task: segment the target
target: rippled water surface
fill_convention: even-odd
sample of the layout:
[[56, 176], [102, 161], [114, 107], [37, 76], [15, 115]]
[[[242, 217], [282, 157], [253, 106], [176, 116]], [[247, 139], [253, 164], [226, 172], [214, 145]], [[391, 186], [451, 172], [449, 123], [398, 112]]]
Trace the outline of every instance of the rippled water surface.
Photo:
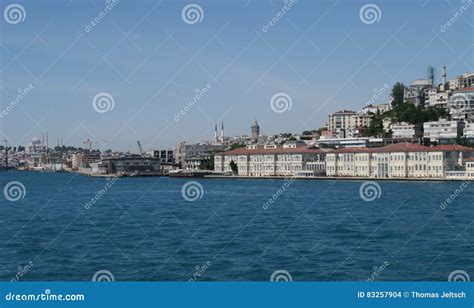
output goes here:
[[[461, 269], [474, 276], [474, 186], [470, 184], [443, 210], [439, 205], [459, 188], [462, 182], [378, 182], [381, 188], [380, 198], [368, 203], [360, 197], [359, 189], [363, 181], [300, 180], [291, 183], [275, 180], [198, 179], [203, 188], [202, 198], [188, 202], [182, 196], [182, 186], [192, 179], [154, 178], [124, 178], [113, 184], [110, 190], [100, 195], [99, 191], [107, 185], [107, 180], [65, 173], [2, 172], [0, 178], [2, 188], [11, 181], [20, 181], [26, 188], [25, 198], [12, 203], [0, 195], [0, 280], [10, 280], [20, 275], [20, 280], [90, 280], [98, 270], [108, 270], [119, 280], [219, 280], [268, 280], [275, 270], [287, 270], [294, 280], [365, 280], [372, 277], [378, 280], [446, 280], [450, 272]], [[98, 194], [99, 200], [87, 210], [84, 204]], [[266, 203], [274, 194], [275, 203]]]

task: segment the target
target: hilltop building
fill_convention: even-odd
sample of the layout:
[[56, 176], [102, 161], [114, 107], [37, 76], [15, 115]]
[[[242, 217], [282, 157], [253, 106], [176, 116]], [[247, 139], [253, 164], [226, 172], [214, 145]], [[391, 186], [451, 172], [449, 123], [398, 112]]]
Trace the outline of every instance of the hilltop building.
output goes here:
[[474, 121], [474, 87], [467, 87], [454, 91], [449, 101], [449, 111], [453, 120], [472, 122]]
[[402, 123], [395, 123], [391, 125], [392, 134], [392, 138], [399, 139], [406, 139], [421, 138], [423, 134], [422, 131], [421, 127], [417, 125], [404, 122], [400, 122]]
[[445, 119], [441, 119], [438, 121], [425, 122], [423, 125], [424, 135], [423, 137], [427, 139], [431, 142], [439, 142], [441, 143], [456, 139], [457, 137], [461, 135], [465, 125], [464, 121], [454, 121], [456, 120], [449, 121]]
[[251, 141], [257, 144], [260, 133], [260, 127], [255, 117], [253, 124], [251, 126]]
[[364, 109], [359, 112], [348, 110], [337, 111], [330, 115], [327, 123], [326, 128], [330, 131], [338, 138], [351, 138], [358, 137], [360, 133], [360, 129], [370, 126], [373, 118], [373, 114]]

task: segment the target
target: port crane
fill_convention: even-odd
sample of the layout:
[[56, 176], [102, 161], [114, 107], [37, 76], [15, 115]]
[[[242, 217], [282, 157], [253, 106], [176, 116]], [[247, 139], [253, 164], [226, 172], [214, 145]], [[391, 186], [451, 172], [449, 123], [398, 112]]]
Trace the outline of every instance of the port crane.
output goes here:
[[140, 141], [137, 141], [138, 148], [139, 150], [139, 154], [142, 155], [143, 153], [143, 151], [142, 146]]

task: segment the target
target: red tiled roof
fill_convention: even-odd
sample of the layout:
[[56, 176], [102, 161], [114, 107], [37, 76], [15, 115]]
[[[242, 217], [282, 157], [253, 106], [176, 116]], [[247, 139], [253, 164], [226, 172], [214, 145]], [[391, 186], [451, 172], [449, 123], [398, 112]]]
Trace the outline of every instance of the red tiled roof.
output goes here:
[[474, 161], [474, 157], [471, 157], [466, 160], [468, 161]]
[[328, 152], [328, 150], [314, 149], [310, 149], [305, 146], [301, 146], [294, 148], [284, 148], [280, 146], [272, 149], [266, 149], [262, 147], [258, 147], [257, 149], [248, 149], [245, 147], [238, 148], [233, 150], [224, 152], [223, 155], [236, 155], [257, 154], [302, 154], [306, 153], [311, 154], [311, 153], [315, 154]]
[[377, 152], [400, 152], [419, 151], [425, 151], [429, 149], [429, 147], [424, 146], [416, 144], [405, 142], [402, 143], [392, 144], [379, 148], [376, 149]]
[[434, 151], [463, 151], [461, 152], [470, 151], [474, 151], [474, 148], [469, 147], [460, 145], [439, 145], [431, 148]]
[[311, 154], [326, 153], [330, 152], [339, 153], [375, 153], [398, 152], [424, 152], [445, 151], [474, 152], [474, 148], [458, 145], [439, 145], [430, 147], [406, 142], [404, 143], [391, 144], [383, 147], [374, 148], [354, 147], [341, 148], [337, 150], [327, 149], [311, 149], [305, 146], [301, 146], [294, 148], [284, 148], [280, 146], [272, 149], [266, 149], [261, 146], [256, 149], [248, 149], [244, 147], [224, 152], [223, 155], [236, 155], [259, 154], [302, 154], [306, 153]]
[[470, 92], [474, 91], [474, 87], [465, 87], [467, 88], [462, 88], [455, 91], [456, 92]]

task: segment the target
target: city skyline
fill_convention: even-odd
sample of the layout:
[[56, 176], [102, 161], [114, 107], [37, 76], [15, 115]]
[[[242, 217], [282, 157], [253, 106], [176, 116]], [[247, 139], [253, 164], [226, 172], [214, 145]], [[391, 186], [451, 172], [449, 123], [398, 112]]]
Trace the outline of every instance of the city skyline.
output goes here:
[[[24, 21], [14, 24], [2, 21], [2, 107], [2, 111], [16, 97], [19, 89], [32, 88], [0, 121], [1, 136], [13, 144], [25, 145], [48, 130], [51, 145], [62, 137], [64, 144], [78, 146], [88, 139], [99, 141], [102, 149], [135, 150], [137, 140], [141, 141], [145, 149], [170, 148], [182, 141], [193, 143], [213, 139], [215, 123], [225, 122], [226, 135], [250, 134], [250, 126], [254, 118], [258, 119], [262, 134], [294, 133], [323, 127], [329, 114], [340, 109], [361, 109], [373, 96], [374, 90], [392, 86], [397, 81], [409, 84], [415, 79], [426, 78], [428, 65], [435, 65], [437, 84], [440, 78], [442, 64], [447, 66], [449, 79], [472, 70], [472, 46], [462, 30], [471, 27], [467, 12], [449, 26], [444, 26], [461, 8], [462, 2], [406, 1], [414, 10], [402, 10], [403, 6], [374, 2], [380, 10], [377, 20], [368, 22], [361, 17], [360, 12], [366, 1], [325, 1], [314, 3], [295, 1], [281, 17], [275, 18], [285, 5], [283, 1], [249, 2], [233, 2], [224, 6], [216, 3], [196, 2], [202, 10], [197, 21], [187, 20], [182, 13], [188, 2], [141, 3], [138, 7], [124, 1], [95, 1], [84, 3], [71, 2], [62, 4], [19, 2], [25, 10]], [[280, 93], [288, 94], [291, 104], [284, 112], [275, 112], [270, 106], [271, 98]], [[109, 103], [107, 111], [92, 108], [94, 99]], [[112, 8], [94, 25], [90, 24], [108, 4]], [[417, 10], [425, 10], [433, 18], [420, 20]], [[386, 91], [376, 103], [386, 102], [390, 91]]]

